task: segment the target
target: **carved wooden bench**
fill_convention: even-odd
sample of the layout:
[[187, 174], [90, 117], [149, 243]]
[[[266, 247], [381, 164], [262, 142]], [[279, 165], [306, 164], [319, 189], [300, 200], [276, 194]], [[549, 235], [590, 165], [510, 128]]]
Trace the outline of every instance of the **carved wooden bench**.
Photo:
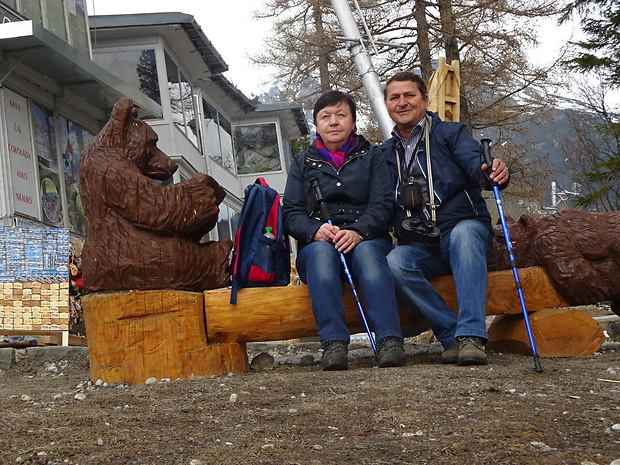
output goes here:
[[[84, 319], [86, 324], [92, 380], [100, 379], [109, 383], [143, 383], [150, 377], [171, 379], [244, 372], [250, 368], [244, 343], [251, 342], [272, 341], [315, 336], [317, 328], [313, 318], [307, 286], [289, 286], [284, 287], [246, 288], [239, 291], [237, 305], [229, 305], [230, 289], [209, 290], [202, 293], [171, 290], [133, 291], [123, 293], [91, 294], [83, 298]], [[539, 355], [543, 357], [588, 355], [599, 349], [605, 338], [601, 326], [585, 312], [573, 309], [556, 291], [543, 268], [533, 267], [519, 270], [530, 321]], [[498, 315], [490, 326], [488, 347], [503, 351], [531, 353], [512, 271], [501, 271], [488, 274], [487, 315]], [[343, 289], [347, 323], [352, 333], [365, 331], [350, 289], [344, 284]], [[442, 295], [450, 308], [456, 309], [456, 297], [452, 277], [446, 276], [434, 280], [433, 285]], [[425, 322], [401, 305], [401, 325], [405, 330], [422, 326]]]

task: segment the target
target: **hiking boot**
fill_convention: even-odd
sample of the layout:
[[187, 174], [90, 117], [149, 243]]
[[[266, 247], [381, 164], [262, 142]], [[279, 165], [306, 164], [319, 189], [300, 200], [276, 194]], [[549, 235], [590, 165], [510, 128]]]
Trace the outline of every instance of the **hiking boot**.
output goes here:
[[329, 341], [323, 345], [323, 355], [321, 361], [321, 367], [323, 371], [333, 371], [348, 370], [348, 343], [344, 341], [332, 340], [334, 341]]
[[460, 344], [458, 343], [452, 346], [448, 349], [444, 350], [441, 355], [441, 364], [457, 364], [459, 358]]
[[459, 349], [457, 365], [461, 366], [470, 365], [486, 365], [488, 363], [484, 346], [484, 339], [477, 337], [472, 337], [469, 336], [465, 337], [459, 337]]
[[394, 367], [405, 366], [406, 360], [402, 339], [395, 337], [388, 336], [383, 338], [379, 341], [377, 346], [378, 356], [378, 364], [380, 368], [389, 367]]

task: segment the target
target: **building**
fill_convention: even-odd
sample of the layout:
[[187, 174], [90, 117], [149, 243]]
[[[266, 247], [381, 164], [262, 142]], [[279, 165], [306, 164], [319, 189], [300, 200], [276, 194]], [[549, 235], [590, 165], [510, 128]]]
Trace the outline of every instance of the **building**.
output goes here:
[[[261, 105], [251, 101], [223, 76], [228, 66], [190, 14], [164, 13], [88, 17], [84, 0], [65, 0], [61, 2], [0, 0], [0, 99], [1, 126], [0, 131], [0, 232], [6, 236], [0, 249], [0, 278], [5, 298], [0, 309], [0, 330], [69, 331], [73, 320], [80, 320], [74, 309], [64, 306], [70, 282], [66, 257], [69, 253], [78, 260], [85, 231], [85, 220], [78, 189], [79, 161], [81, 151], [107, 121], [110, 110], [118, 99], [125, 96], [132, 98], [141, 118], [150, 123], [159, 135], [159, 147], [176, 161], [180, 168], [169, 182], [182, 182], [198, 172], [206, 172], [215, 178], [227, 191], [217, 228], [210, 233], [212, 239], [232, 235], [242, 202], [243, 188], [261, 175], [276, 189], [283, 191], [290, 156], [290, 140], [309, 133], [301, 107], [294, 104]], [[47, 287], [54, 291], [54, 317], [33, 299], [24, 307], [23, 291]]]

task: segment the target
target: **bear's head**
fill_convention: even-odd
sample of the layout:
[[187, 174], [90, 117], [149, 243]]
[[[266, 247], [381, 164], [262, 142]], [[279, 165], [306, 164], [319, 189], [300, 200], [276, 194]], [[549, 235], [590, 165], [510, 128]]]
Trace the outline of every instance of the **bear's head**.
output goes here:
[[151, 126], [139, 119], [137, 111], [134, 107], [131, 99], [123, 98], [115, 104], [108, 122], [99, 134], [107, 135], [108, 146], [117, 148], [123, 152], [126, 158], [133, 162], [141, 171], [147, 177], [158, 180], [168, 180], [178, 168], [178, 164], [157, 147], [158, 136]]

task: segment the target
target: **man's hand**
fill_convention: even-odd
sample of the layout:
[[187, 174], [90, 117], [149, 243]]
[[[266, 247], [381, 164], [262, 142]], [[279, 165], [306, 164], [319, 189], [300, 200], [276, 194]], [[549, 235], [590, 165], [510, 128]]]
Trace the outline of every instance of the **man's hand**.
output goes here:
[[508, 168], [504, 162], [497, 158], [494, 158], [492, 167], [489, 173], [488, 169], [488, 164], [484, 163], [481, 168], [488, 176], [490, 180], [494, 182], [498, 185], [500, 185], [508, 181], [509, 177], [509, 172]]

